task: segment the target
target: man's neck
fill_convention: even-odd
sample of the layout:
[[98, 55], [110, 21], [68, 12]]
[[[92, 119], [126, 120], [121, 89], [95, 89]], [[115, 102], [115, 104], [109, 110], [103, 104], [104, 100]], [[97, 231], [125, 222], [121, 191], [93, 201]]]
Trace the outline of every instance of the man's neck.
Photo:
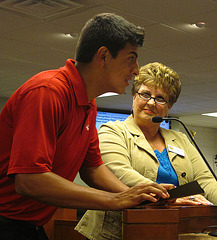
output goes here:
[[103, 83], [102, 79], [100, 76], [100, 69], [97, 70], [96, 64], [95, 66], [94, 63], [86, 63], [76, 62], [75, 66], [82, 77], [83, 80], [86, 87], [87, 94], [88, 96], [88, 100], [90, 101], [94, 99], [105, 92], [104, 90], [103, 92], [103, 86], [101, 86]]

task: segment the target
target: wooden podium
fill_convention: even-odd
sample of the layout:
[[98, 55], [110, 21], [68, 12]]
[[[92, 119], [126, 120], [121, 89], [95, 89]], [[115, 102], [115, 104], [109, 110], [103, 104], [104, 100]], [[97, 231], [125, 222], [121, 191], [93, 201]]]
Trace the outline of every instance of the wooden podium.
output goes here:
[[178, 234], [183, 233], [192, 233], [194, 232], [199, 233], [206, 227], [213, 225], [217, 225], [217, 206], [155, 206], [144, 206], [141, 208], [131, 209], [127, 209], [123, 210], [122, 222], [123, 232], [123, 240], [142, 240], [146, 239], [151, 240], [174, 240], [178, 239]]
[[45, 227], [45, 231], [49, 239], [50, 240], [85, 240], [86, 238], [82, 235], [76, 231], [74, 229], [78, 222], [77, 217], [77, 210], [75, 209], [69, 209], [59, 208], [48, 223], [43, 227]]

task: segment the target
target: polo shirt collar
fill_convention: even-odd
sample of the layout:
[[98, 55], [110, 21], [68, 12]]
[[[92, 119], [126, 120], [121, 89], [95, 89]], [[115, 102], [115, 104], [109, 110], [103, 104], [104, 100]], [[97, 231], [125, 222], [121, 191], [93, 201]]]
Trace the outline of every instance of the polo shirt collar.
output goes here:
[[82, 77], [75, 66], [76, 61], [72, 59], [68, 59], [65, 66], [68, 74], [70, 78], [71, 82], [72, 83], [76, 98], [78, 105], [89, 105], [93, 100], [90, 102], [89, 102], [87, 93], [86, 88], [86, 87], [82, 78]]

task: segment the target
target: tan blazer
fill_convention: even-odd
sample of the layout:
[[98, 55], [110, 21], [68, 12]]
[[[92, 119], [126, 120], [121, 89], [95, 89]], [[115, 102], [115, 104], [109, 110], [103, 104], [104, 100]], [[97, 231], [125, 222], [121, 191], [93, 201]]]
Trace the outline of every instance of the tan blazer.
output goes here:
[[[117, 121], [115, 122], [109, 122], [101, 126], [99, 133], [100, 148], [103, 161], [106, 166], [124, 183], [129, 186], [133, 186], [141, 183], [156, 182], [159, 163], [153, 150], [150, 146], [145, 137], [140, 129], [135, 123], [131, 114], [124, 122]], [[206, 165], [195, 148], [183, 133], [160, 128], [160, 131], [164, 139], [170, 161], [178, 177], [179, 185], [181, 185], [196, 180], [204, 190], [205, 194], [204, 195], [207, 199], [217, 205], [217, 183], [208, 169]], [[101, 240], [108, 239], [115, 240], [121, 239], [121, 211], [105, 211], [87, 211], [83, 218], [79, 223], [76, 229], [88, 238], [95, 240]]]

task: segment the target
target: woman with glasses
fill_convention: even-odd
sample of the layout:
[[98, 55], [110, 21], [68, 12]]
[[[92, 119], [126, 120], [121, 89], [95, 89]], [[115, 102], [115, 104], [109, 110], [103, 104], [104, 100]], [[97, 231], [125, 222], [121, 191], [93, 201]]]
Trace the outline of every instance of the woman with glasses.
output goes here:
[[[206, 205], [217, 204], [217, 185], [216, 181], [210, 172], [197, 151], [183, 133], [161, 128], [159, 123], [153, 123], [152, 118], [158, 116], [164, 117], [168, 116], [169, 111], [178, 98], [181, 90], [181, 83], [178, 74], [170, 68], [160, 63], [154, 62], [141, 67], [139, 75], [135, 77], [134, 83], [132, 87], [133, 102], [132, 113], [124, 122], [117, 121], [108, 123], [101, 126], [99, 133], [100, 148], [103, 161], [106, 165], [122, 182], [131, 187], [143, 182], [144, 183], [156, 182], [159, 183], [168, 183], [177, 186], [197, 180], [205, 192], [204, 196], [198, 195], [177, 199], [175, 204]], [[121, 221], [121, 212], [116, 211], [87, 211], [83, 218], [75, 228], [89, 239], [96, 240], [102, 240], [107, 239], [114, 240], [122, 238]]]

